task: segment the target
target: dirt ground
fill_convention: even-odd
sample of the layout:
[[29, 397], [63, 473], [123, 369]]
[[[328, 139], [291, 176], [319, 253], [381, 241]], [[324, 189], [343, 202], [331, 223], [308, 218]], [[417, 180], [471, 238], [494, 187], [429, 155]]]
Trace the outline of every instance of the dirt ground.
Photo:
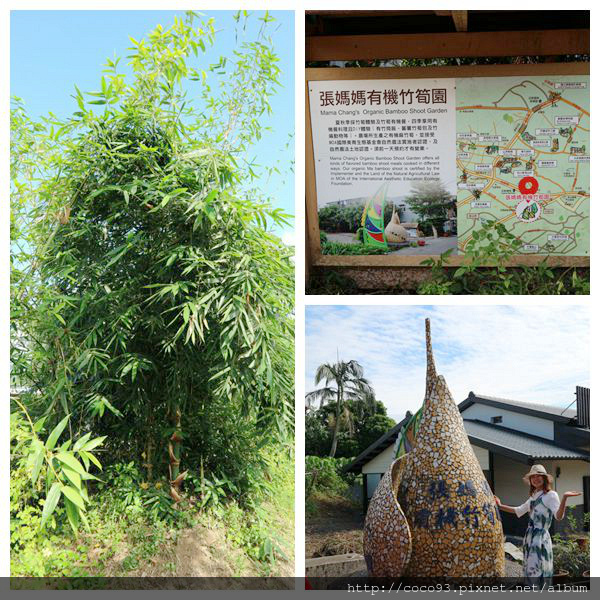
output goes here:
[[[293, 584], [294, 568], [293, 543], [293, 531], [281, 541], [287, 558], [279, 557], [271, 577], [262, 577], [259, 567], [250, 560], [241, 549], [237, 548], [228, 541], [222, 526], [209, 527], [198, 523], [192, 528], [180, 532], [175, 541], [167, 542], [161, 552], [137, 569], [126, 574], [139, 588], [140, 584], [149, 589], [164, 587], [168, 589], [203, 589], [246, 589], [250, 587], [265, 589], [285, 589]], [[192, 584], [187, 578], [222, 578], [216, 581], [212, 580], [195, 579]], [[126, 557], [118, 554], [112, 559], [116, 564]], [[282, 525], [289, 525], [288, 519], [282, 519]], [[152, 578], [169, 578], [166, 584], [164, 579]], [[147, 584], [142, 578], [147, 578]]]
[[248, 576], [252, 575], [252, 566], [250, 562], [241, 550], [234, 548], [227, 542], [222, 531], [218, 529], [212, 529], [199, 524], [192, 528], [181, 532], [174, 544], [166, 546], [160, 554], [131, 574], [132, 577], [171, 577], [175, 574], [179, 577], [225, 577]]
[[[199, 524], [194, 527], [181, 532], [175, 542], [166, 544], [162, 551], [136, 570], [128, 573], [126, 578], [119, 577], [116, 589], [197, 589], [286, 589], [293, 586], [293, 557], [290, 565], [279, 565], [279, 571], [285, 571], [285, 575], [279, 572], [277, 577], [261, 577], [257, 568], [240, 549], [234, 547], [226, 538], [223, 529], [219, 527], [209, 527]], [[124, 558], [117, 555], [114, 559]]]
[[306, 519], [305, 557], [310, 558], [355, 552], [361, 555], [363, 550], [362, 541], [363, 518], [360, 507], [346, 498], [318, 496], [312, 503], [311, 510], [307, 510]]

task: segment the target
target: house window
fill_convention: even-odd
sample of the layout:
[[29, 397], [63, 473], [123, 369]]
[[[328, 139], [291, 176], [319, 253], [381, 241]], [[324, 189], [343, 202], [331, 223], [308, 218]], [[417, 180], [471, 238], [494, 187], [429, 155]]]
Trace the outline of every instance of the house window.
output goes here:
[[503, 417], [501, 416], [494, 416], [491, 418], [491, 422], [494, 424], [502, 423]]

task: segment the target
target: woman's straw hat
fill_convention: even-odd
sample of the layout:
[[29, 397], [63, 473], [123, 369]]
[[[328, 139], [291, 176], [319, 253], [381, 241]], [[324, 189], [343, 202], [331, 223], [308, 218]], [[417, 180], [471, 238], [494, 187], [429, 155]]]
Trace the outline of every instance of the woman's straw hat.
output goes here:
[[530, 477], [534, 475], [540, 475], [546, 477], [549, 483], [553, 483], [553, 479], [552, 475], [548, 474], [544, 466], [539, 464], [537, 465], [533, 465], [528, 473], [523, 477], [523, 481], [528, 485], [530, 485]]

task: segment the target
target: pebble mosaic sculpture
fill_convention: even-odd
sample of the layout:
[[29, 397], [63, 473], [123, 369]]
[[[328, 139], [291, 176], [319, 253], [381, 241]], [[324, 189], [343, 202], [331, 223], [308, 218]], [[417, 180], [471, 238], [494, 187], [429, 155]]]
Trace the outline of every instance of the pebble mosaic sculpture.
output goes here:
[[442, 376], [436, 374], [431, 345], [429, 320], [426, 320], [427, 373], [425, 398], [413, 449], [394, 461], [379, 483], [369, 505], [364, 528], [364, 555], [370, 575], [380, 577], [504, 577], [503, 531], [499, 513], [492, 493], [470, 445], [460, 413]]

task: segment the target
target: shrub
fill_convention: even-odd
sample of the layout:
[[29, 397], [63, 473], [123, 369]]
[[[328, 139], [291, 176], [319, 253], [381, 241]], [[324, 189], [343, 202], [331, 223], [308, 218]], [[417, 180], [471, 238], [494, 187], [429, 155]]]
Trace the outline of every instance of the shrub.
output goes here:
[[555, 534], [553, 548], [553, 560], [554, 572], [557, 573], [561, 570], [567, 571], [571, 577], [582, 577], [584, 571], [590, 571], [590, 555], [589, 544], [582, 548], [576, 541], [563, 538]]
[[321, 252], [325, 255], [376, 255], [387, 254], [388, 250], [384, 248], [369, 246], [359, 243], [344, 243], [327, 241], [321, 244]]
[[422, 284], [418, 290], [418, 294], [517, 294], [521, 295], [536, 294], [590, 294], [589, 269], [586, 275], [574, 269], [554, 269], [549, 267], [546, 260], [535, 266], [506, 267], [508, 263], [521, 247], [521, 242], [501, 224], [489, 221], [482, 224], [481, 229], [474, 231], [471, 239], [466, 245], [463, 265], [456, 269], [451, 269], [446, 265], [452, 249], [445, 252], [437, 259], [426, 259], [420, 264], [431, 267], [431, 279]]
[[[327, 232], [337, 232], [354, 233], [360, 228], [364, 205], [360, 204], [341, 207], [337, 205], [330, 205], [323, 207], [318, 211], [319, 221], [319, 228]], [[385, 206], [384, 211], [384, 221], [387, 225], [391, 219], [394, 205], [388, 202]], [[402, 212], [400, 208], [396, 207], [396, 211], [401, 215]]]
[[330, 495], [344, 495], [347, 491], [350, 484], [355, 478], [355, 474], [342, 474], [343, 467], [348, 463], [348, 459], [342, 458], [321, 457], [315, 456], [305, 456], [305, 469], [306, 493], [307, 497], [314, 492], [321, 492]]
[[[129, 57], [130, 77], [121, 74], [116, 61], [108, 60], [97, 91], [85, 95], [76, 88], [77, 111], [60, 122], [54, 118], [33, 123], [18, 100], [12, 110], [13, 189], [12, 200], [12, 374], [37, 389], [24, 400], [34, 422], [46, 415], [48, 432], [67, 417], [74, 444], [92, 433], [103, 438], [106, 464], [144, 464], [148, 479], [160, 477], [169, 482], [171, 498], [178, 503], [186, 473], [204, 466], [229, 476], [241, 488], [251, 477], [256, 446], [293, 430], [293, 342], [294, 270], [291, 250], [271, 231], [287, 223], [287, 217], [256, 189], [256, 174], [243, 157], [263, 134], [261, 117], [271, 112], [270, 99], [280, 84], [280, 68], [268, 31], [272, 17], [265, 15], [256, 41], [240, 43], [232, 55], [200, 72], [195, 57], [211, 45], [216, 32], [212, 19], [202, 24], [190, 11], [168, 28], [157, 27], [145, 40], [134, 43]], [[159, 493], [150, 499], [153, 506], [163, 502]], [[194, 99], [186, 95], [190, 84], [197, 90]]]

